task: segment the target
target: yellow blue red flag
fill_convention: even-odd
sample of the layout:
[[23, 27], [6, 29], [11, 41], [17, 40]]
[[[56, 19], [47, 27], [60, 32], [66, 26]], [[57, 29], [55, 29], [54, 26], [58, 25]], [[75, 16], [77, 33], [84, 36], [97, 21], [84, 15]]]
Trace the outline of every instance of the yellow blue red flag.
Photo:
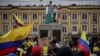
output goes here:
[[0, 56], [3, 56], [8, 53], [15, 51], [17, 47], [18, 47], [22, 44], [24, 40], [28, 35], [29, 32], [33, 26], [33, 23], [31, 24], [17, 28], [12, 30], [6, 34], [4, 34], [6, 35], [1, 38], [0, 39]]
[[23, 26], [24, 24], [24, 23], [21, 18], [20, 18], [14, 14], [15, 19], [17, 27], [18, 26]]
[[78, 42], [78, 48], [82, 51], [83, 51], [85, 56], [90, 56], [90, 50], [88, 41], [86, 35], [87, 34], [83, 31], [81, 34], [81, 37]]

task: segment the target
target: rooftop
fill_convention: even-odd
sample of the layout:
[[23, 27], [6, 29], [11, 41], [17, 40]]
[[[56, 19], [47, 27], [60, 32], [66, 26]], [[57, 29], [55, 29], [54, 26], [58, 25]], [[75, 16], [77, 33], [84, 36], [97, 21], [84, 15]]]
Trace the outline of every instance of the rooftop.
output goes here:
[[[6, 6], [10, 4], [14, 6], [20, 6], [18, 5], [23, 6], [29, 5], [32, 6], [34, 5], [39, 6], [41, 5], [46, 6], [49, 2], [50, 0], [4, 0], [0, 0], [0, 5], [2, 6]], [[100, 0], [51, 0], [53, 2], [53, 5], [55, 5], [68, 6], [73, 4], [80, 5], [100, 5]]]

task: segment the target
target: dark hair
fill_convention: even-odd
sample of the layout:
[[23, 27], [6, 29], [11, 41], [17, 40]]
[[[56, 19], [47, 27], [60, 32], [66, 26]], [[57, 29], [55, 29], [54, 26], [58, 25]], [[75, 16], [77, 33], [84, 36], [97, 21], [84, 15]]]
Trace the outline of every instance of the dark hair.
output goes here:
[[26, 37], [25, 40], [28, 41], [28, 37]]
[[48, 2], [51, 4], [52, 2], [53, 1]]

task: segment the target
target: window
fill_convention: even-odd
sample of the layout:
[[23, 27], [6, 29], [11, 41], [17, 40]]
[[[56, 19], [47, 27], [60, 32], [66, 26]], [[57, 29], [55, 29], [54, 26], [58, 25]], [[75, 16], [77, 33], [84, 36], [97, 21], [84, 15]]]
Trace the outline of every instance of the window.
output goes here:
[[67, 19], [67, 17], [66, 13], [63, 13], [62, 15], [62, 19], [65, 20]]
[[72, 29], [73, 32], [77, 32], [77, 26], [73, 26]]
[[77, 31], [77, 27], [74, 26], [73, 28], [73, 32], [76, 32]]
[[77, 13], [72, 13], [72, 21], [77, 21]]
[[93, 22], [97, 22], [97, 13], [93, 13], [93, 14], [92, 18]]
[[66, 32], [66, 27], [62, 27], [63, 32]]
[[97, 33], [97, 25], [92, 25], [92, 33]]
[[82, 25], [82, 31], [87, 31], [87, 25]]
[[37, 32], [37, 26], [34, 26], [33, 28], [33, 32]]
[[37, 20], [37, 13], [33, 13], [33, 20]]
[[13, 25], [13, 29], [17, 28], [17, 26], [15, 25]]
[[48, 30], [40, 30], [40, 38], [44, 38], [48, 36]]
[[23, 20], [26, 21], [27, 21], [27, 13], [24, 13], [23, 16]]
[[7, 22], [8, 15], [5, 13], [3, 15], [3, 22]]
[[82, 13], [82, 21], [87, 21], [87, 13]]
[[78, 34], [77, 30], [77, 26], [75, 25], [73, 25], [72, 28], [72, 34]]
[[7, 32], [8, 32], [8, 25], [3, 25], [3, 34]]

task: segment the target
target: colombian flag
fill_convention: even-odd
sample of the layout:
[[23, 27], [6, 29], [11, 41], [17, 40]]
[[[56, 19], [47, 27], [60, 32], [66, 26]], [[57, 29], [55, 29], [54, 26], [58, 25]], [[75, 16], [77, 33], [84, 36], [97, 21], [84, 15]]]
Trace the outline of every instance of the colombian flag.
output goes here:
[[33, 24], [29, 24], [29, 25], [24, 26], [11, 30], [7, 33], [4, 35], [0, 37], [0, 56], [3, 56], [8, 53], [14, 52], [16, 49], [18, 47], [23, 43], [25, 38], [27, 37], [29, 32], [33, 26]]
[[89, 42], [87, 40], [85, 32], [82, 32], [81, 35], [81, 37], [78, 42], [78, 48], [82, 51], [83, 51], [85, 56], [90, 56], [90, 55]]
[[18, 26], [23, 26], [24, 24], [24, 22], [20, 19], [22, 18], [19, 18], [14, 14], [15, 19], [17, 27]]

